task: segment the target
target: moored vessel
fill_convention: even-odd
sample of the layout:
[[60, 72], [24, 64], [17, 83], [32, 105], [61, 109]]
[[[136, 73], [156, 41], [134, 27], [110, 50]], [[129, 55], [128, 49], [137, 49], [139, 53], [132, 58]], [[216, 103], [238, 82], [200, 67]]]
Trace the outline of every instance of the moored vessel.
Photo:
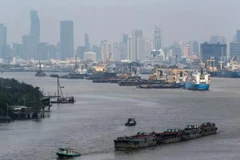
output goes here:
[[39, 59], [39, 69], [36, 73], [35, 76], [40, 77], [45, 77], [46, 75], [47, 74], [43, 72], [40, 61]]
[[195, 90], [200, 90], [202, 91], [209, 90], [210, 84], [210, 75], [208, 73], [204, 73], [203, 70], [202, 68], [200, 73], [198, 72], [193, 73], [189, 76], [187, 77], [185, 82], [184, 83], [183, 87], [184, 89]]

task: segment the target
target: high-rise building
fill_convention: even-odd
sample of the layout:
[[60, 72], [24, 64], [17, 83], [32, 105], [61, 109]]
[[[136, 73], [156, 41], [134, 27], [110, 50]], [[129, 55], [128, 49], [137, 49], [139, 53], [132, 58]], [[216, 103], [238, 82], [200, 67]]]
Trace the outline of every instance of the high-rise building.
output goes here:
[[192, 54], [192, 49], [190, 44], [185, 44], [184, 47], [183, 52], [183, 56], [186, 57], [190, 57]]
[[222, 59], [226, 59], [227, 55], [227, 45], [225, 44], [218, 43], [212, 44], [205, 42], [200, 45], [200, 51], [201, 59], [203, 63], [207, 64], [207, 60], [211, 60], [209, 59], [215, 60], [215, 64], [216, 64], [218, 68], [219, 66], [219, 61], [222, 61]]
[[138, 55], [137, 56], [137, 60], [141, 61], [145, 60], [147, 56], [145, 50], [145, 38], [143, 37], [138, 37], [137, 40], [137, 51]]
[[31, 10], [30, 13], [30, 18], [31, 24], [30, 29], [30, 33], [33, 38], [34, 39], [39, 42], [40, 40], [40, 21], [38, 16], [38, 12], [35, 10]]
[[159, 50], [161, 49], [162, 51], [164, 50], [163, 37], [163, 30], [164, 32], [163, 28], [159, 25], [154, 25], [154, 49]]
[[117, 60], [115, 61], [120, 61], [120, 53], [119, 44], [118, 43], [114, 43], [113, 48], [113, 55], [112, 59]]
[[14, 43], [12, 44], [13, 56], [16, 57], [22, 57], [23, 49], [23, 45], [22, 44]]
[[85, 52], [89, 52], [90, 50], [90, 45], [89, 38], [88, 34], [85, 34], [84, 36], [85, 48]]
[[78, 47], [77, 48], [77, 54], [79, 55], [80, 59], [82, 59], [83, 61], [84, 58], [85, 46], [80, 46]]
[[123, 34], [122, 37], [122, 43], [123, 43], [127, 44], [128, 38], [129, 36], [127, 34]]
[[102, 57], [102, 61], [105, 62], [109, 57], [111, 53], [111, 46], [110, 42], [106, 41], [102, 43], [101, 49]]
[[55, 45], [48, 45], [48, 59], [56, 59], [57, 57], [57, 49]]
[[171, 51], [172, 57], [175, 57], [180, 58], [183, 54], [183, 47], [182, 42], [174, 42], [173, 45], [172, 44], [169, 48]]
[[240, 61], [240, 42], [236, 41], [238, 42], [231, 42], [230, 45], [230, 59], [234, 59], [235, 60]]
[[2, 58], [6, 58], [7, 54], [7, 28], [8, 27], [4, 26], [4, 24], [0, 24], [0, 57]]
[[146, 57], [149, 57], [151, 52], [153, 49], [153, 43], [151, 41], [147, 40], [145, 42], [145, 49]]
[[132, 60], [133, 59], [132, 56], [133, 55], [132, 50], [133, 49], [132, 44], [132, 37], [130, 37], [128, 38], [127, 47], [127, 51], [128, 57], [127, 55], [128, 60]]
[[48, 50], [48, 44], [43, 42], [39, 43], [37, 45], [37, 54], [36, 59], [41, 60], [45, 60], [49, 59]]
[[223, 36], [213, 35], [215, 36], [211, 36], [210, 39], [210, 43], [217, 43], [226, 44], [226, 38]]
[[119, 44], [119, 56], [120, 60], [123, 60], [128, 58], [128, 56], [127, 51], [128, 53], [127, 49], [128, 37], [130, 37], [126, 34], [123, 34], [122, 36], [122, 40]]
[[119, 50], [120, 60], [123, 60], [128, 59], [128, 53], [127, 46], [127, 42], [126, 44], [121, 42], [120, 44], [119, 42]]
[[96, 53], [96, 58], [98, 61], [101, 60], [101, 47], [100, 47], [96, 45], [92, 45], [92, 52]]
[[237, 30], [236, 41], [240, 42], [240, 30]]
[[199, 55], [199, 43], [196, 41], [191, 41], [190, 44], [191, 44], [192, 54], [200, 56]]
[[60, 42], [57, 42], [56, 49], [56, 59], [59, 60], [60, 60]]
[[142, 30], [133, 30], [132, 33], [132, 52], [131, 59], [129, 60], [134, 61], [140, 60], [139, 59], [139, 55], [137, 47], [139, 46], [137, 44], [138, 38], [143, 36], [143, 34]]
[[31, 35], [24, 35], [23, 34], [22, 39], [23, 53], [21, 58], [25, 59], [26, 60], [30, 60], [31, 58], [35, 58], [37, 50], [36, 44]]
[[72, 57], [73, 55], [74, 45], [73, 26], [73, 21], [61, 21], [60, 24], [60, 59], [62, 60], [66, 60], [67, 57]]

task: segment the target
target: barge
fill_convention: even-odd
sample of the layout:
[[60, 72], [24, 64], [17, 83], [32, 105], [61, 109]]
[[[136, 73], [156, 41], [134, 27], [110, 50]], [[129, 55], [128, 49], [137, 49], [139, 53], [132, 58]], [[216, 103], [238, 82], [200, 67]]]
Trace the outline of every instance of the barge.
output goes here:
[[133, 149], [149, 147], [159, 145], [173, 143], [189, 140], [215, 134], [217, 133], [217, 128], [215, 124], [216, 123], [205, 122], [207, 123], [202, 123], [200, 126], [196, 125], [188, 125], [183, 129], [178, 128], [172, 129], [168, 129], [165, 131], [161, 133], [153, 132], [149, 133], [145, 132], [139, 132], [135, 135], [134, 136], [130, 136], [118, 137], [118, 138], [114, 140], [114, 144], [115, 148]]

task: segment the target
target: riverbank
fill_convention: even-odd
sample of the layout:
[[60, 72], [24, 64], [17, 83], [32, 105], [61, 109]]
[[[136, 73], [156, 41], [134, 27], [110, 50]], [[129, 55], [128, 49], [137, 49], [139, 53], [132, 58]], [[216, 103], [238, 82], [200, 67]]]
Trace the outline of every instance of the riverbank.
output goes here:
[[42, 93], [39, 89], [39, 87], [34, 87], [31, 85], [27, 84], [23, 82], [20, 82], [15, 79], [4, 78], [0, 78], [0, 121], [5, 122], [9, 122], [13, 120], [22, 119], [30, 119], [34, 118], [43, 117], [46, 100], [47, 99], [41, 99], [43, 98], [43, 94]]

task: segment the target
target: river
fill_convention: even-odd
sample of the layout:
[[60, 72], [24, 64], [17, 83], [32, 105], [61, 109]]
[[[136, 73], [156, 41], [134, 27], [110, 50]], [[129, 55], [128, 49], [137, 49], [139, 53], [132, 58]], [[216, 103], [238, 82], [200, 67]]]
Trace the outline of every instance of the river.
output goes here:
[[[83, 155], [73, 160], [157, 160], [230, 160], [240, 160], [240, 126], [240, 90], [239, 79], [217, 78], [212, 78], [210, 90], [204, 92], [179, 89], [154, 89], [146, 90], [133, 87], [121, 87], [116, 84], [97, 84], [87, 80], [74, 80], [60, 79], [64, 95], [74, 96], [76, 100], [76, 104], [55, 104], [51, 107], [52, 112], [48, 113], [44, 119], [34, 120], [16, 121], [12, 123], [6, 123], [0, 124], [0, 159], [9, 160], [54, 160], [58, 159], [56, 153], [61, 146], [74, 148]], [[188, 124], [200, 124], [209, 121], [216, 123], [218, 130], [218, 134], [193, 140], [186, 142], [176, 143], [132, 151], [115, 151], [113, 140], [119, 136], [136, 134], [139, 131], [154, 131], [159, 132], [169, 128], [184, 127]], [[56, 78], [44, 77], [35, 77], [33, 73], [12, 73], [3, 73], [4, 78], [14, 78], [34, 86], [38, 86], [46, 93], [56, 93]], [[125, 127], [124, 124], [130, 116], [136, 117], [137, 125], [133, 127]]]

